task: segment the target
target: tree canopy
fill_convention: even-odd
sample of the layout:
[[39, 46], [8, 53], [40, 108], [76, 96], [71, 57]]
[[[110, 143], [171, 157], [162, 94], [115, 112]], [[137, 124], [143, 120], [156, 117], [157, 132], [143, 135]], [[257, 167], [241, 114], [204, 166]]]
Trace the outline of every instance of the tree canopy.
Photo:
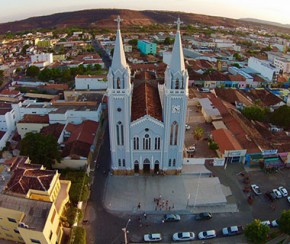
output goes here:
[[262, 108], [258, 106], [253, 106], [249, 107], [245, 107], [242, 111], [242, 114], [247, 118], [250, 120], [263, 121], [265, 120], [266, 116], [266, 109]]
[[286, 105], [280, 107], [273, 112], [271, 113], [270, 117], [270, 121], [271, 123], [276, 125], [281, 126], [287, 129], [290, 128], [290, 107], [289, 107]]
[[270, 230], [269, 226], [262, 224], [260, 220], [256, 219], [253, 222], [247, 225], [244, 232], [247, 239], [252, 242], [257, 244], [261, 243], [265, 243], [266, 240], [268, 236], [268, 234]]
[[41, 70], [37, 67], [32, 65], [33, 66], [28, 67], [26, 71], [26, 75], [30, 77], [37, 77], [40, 71]]
[[290, 235], [290, 210], [284, 210], [281, 215], [281, 216], [278, 220], [279, 229], [284, 233]]
[[52, 163], [53, 165], [56, 159], [59, 163], [61, 159], [61, 155], [59, 149], [58, 151], [58, 147], [57, 140], [51, 135], [43, 135], [39, 133], [31, 133], [31, 132], [26, 134], [26, 135], [21, 142], [21, 147], [20, 154], [25, 156], [29, 156], [29, 159], [30, 157], [32, 163], [37, 164], [41, 164], [50, 169], [52, 168]]

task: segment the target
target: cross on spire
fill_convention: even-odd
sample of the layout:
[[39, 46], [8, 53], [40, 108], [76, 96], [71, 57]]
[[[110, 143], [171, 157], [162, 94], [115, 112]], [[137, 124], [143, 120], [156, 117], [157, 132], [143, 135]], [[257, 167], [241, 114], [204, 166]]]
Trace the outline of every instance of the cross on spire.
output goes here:
[[173, 22], [176, 24], [177, 24], [177, 31], [181, 30], [180, 29], [180, 24], [184, 23], [181, 21], [180, 20], [179, 16], [177, 20], [178, 21]]
[[123, 19], [122, 20], [118, 14], [117, 19], [115, 19], [113, 20], [117, 22], [117, 27], [119, 31], [120, 28], [120, 23]]

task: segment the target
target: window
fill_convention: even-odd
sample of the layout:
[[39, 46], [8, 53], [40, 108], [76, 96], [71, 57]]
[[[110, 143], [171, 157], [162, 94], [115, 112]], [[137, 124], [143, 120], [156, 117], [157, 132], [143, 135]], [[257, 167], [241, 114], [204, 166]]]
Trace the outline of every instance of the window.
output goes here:
[[171, 167], [171, 159], [169, 159], [169, 162], [168, 167]]
[[155, 150], [160, 150], [160, 137], [156, 137], [155, 140]]
[[117, 79], [117, 89], [120, 89], [121, 87], [121, 81], [119, 77]]
[[8, 216], [8, 221], [11, 222], [16, 223], [16, 220], [12, 218], [9, 218]]
[[32, 238], [30, 239], [32, 243], [36, 243], [41, 244], [41, 242], [39, 240], [33, 239]]
[[125, 167], [126, 166], [125, 161], [125, 159], [123, 159], [123, 167]]
[[143, 139], [143, 150], [150, 150], [151, 148], [151, 139], [148, 134], [145, 134], [145, 137]]
[[134, 144], [133, 147], [134, 145], [134, 150], [139, 150], [139, 137], [134, 137], [133, 142], [134, 140]]
[[177, 78], [175, 82], [175, 89], [179, 89], [179, 79]]
[[51, 240], [53, 235], [53, 233], [54, 232], [50, 231], [49, 240]]
[[177, 166], [176, 165], [176, 159], [173, 159], [173, 167]]
[[116, 126], [117, 140], [117, 145], [124, 145], [124, 130], [122, 122], [119, 121]]
[[54, 211], [51, 218], [51, 223], [53, 224], [56, 213], [56, 210], [54, 210]]
[[118, 159], [118, 166], [121, 167], [121, 159]]
[[177, 145], [178, 133], [178, 123], [175, 121], [174, 121], [171, 126], [170, 133], [170, 145]]

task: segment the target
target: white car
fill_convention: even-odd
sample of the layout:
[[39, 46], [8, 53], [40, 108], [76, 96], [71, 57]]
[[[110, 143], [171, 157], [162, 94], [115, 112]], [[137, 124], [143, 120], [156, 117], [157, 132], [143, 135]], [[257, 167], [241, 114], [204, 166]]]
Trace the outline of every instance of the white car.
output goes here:
[[261, 195], [262, 193], [258, 185], [254, 184], [253, 185], [252, 183], [251, 188], [254, 192], [256, 195]]
[[280, 191], [276, 189], [273, 189], [273, 193], [275, 194], [276, 198], [282, 198], [282, 195]]
[[185, 124], [185, 128], [186, 130], [190, 130], [191, 128], [191, 126], [187, 124]]
[[216, 231], [214, 230], [207, 230], [209, 231], [204, 231], [199, 233], [198, 236], [199, 239], [206, 239], [215, 238], [216, 236]]
[[278, 189], [282, 195], [283, 197], [287, 197], [288, 196], [288, 192], [287, 192], [286, 188], [283, 187], [283, 186], [279, 186], [281, 187], [278, 187]]
[[193, 153], [197, 150], [196, 149], [194, 145], [189, 147], [186, 149], [187, 154], [188, 153]]
[[266, 221], [261, 221], [261, 224], [266, 225], [270, 227], [271, 226], [271, 222], [268, 220], [264, 220]]
[[151, 234], [145, 234], [144, 237], [144, 241], [147, 242], [158, 242], [162, 240], [161, 234], [159, 233], [153, 233]]
[[187, 241], [194, 240], [195, 236], [196, 235], [192, 232], [177, 232], [179, 233], [174, 233], [172, 237], [173, 241]]
[[222, 233], [225, 237], [226, 236], [236, 235], [240, 233], [239, 227], [237, 226], [229, 226], [231, 227], [226, 227], [222, 229]]
[[290, 204], [290, 196], [288, 197], [287, 198], [287, 199]]
[[274, 220], [271, 222], [271, 226], [274, 227], [278, 227], [278, 223], [277, 220]]

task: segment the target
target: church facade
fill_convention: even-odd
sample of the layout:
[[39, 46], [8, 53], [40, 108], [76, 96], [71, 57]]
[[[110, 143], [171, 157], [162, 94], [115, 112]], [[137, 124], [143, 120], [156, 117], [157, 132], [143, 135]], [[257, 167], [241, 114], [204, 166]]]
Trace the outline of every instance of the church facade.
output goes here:
[[119, 16], [117, 20], [118, 25], [114, 52], [112, 62], [108, 75], [108, 88], [107, 90], [108, 100], [111, 161], [111, 169], [114, 174], [156, 174], [164, 172], [167, 174], [176, 174], [180, 172], [182, 168], [186, 117], [188, 93], [188, 74], [185, 67], [179, 27], [181, 22], [177, 19], [177, 31], [175, 41], [173, 48], [171, 61], [166, 69], [163, 85], [153, 81], [147, 73], [140, 74], [132, 76], [130, 69], [126, 61], [120, 29], [120, 20]]

